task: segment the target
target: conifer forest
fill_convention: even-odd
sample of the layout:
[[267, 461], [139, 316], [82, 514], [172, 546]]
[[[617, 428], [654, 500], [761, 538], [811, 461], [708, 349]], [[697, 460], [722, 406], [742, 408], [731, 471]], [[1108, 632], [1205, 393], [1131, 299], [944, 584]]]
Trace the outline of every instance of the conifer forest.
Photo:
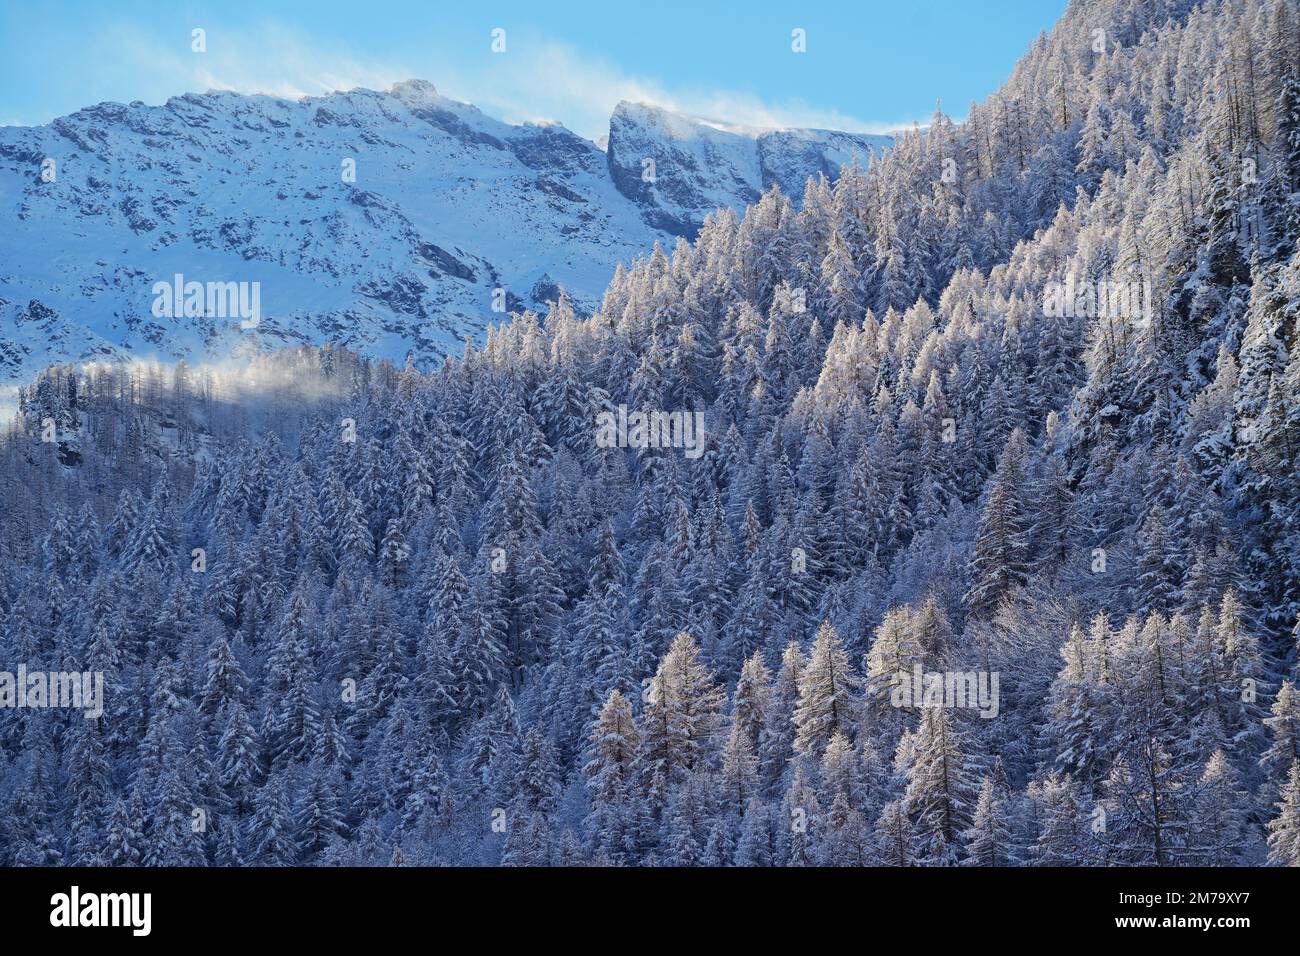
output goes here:
[[[430, 298], [399, 275], [377, 290], [410, 323], [364, 342], [315, 332], [279, 336], [193, 311], [182, 278], [160, 326], [233, 327], [230, 350], [32, 351], [28, 337], [62, 321], [0, 260], [0, 366], [11, 371], [0, 464], [0, 866], [707, 866], [1300, 866], [1300, 9], [1294, 0], [1073, 0], [989, 97], [895, 133], [884, 146], [710, 210], [692, 228], [660, 229], [583, 298], [563, 284], [479, 305], [483, 329], [460, 328], [438, 355], [413, 344]], [[0, 211], [9, 227], [46, 229], [41, 160], [53, 146], [0, 127]], [[184, 207], [59, 206], [92, 238], [111, 220], [152, 216], [145, 240], [201, 222], [207, 195]], [[47, 133], [96, 162], [136, 134], [131, 115], [105, 114], [91, 132], [57, 119]], [[395, 229], [398, 206], [353, 192], [347, 212]], [[253, 124], [236, 95], [205, 105], [203, 123]], [[117, 269], [108, 281], [143, 289], [173, 276]], [[159, 157], [157, 188], [184, 174], [184, 150]], [[668, 196], [681, 167], [661, 161], [655, 190]], [[502, 134], [494, 151], [544, 162]], [[70, 189], [75, 161], [63, 159], [55, 186]], [[255, 237], [244, 258], [280, 257]], [[564, 249], [563, 217], [543, 228]], [[622, 124], [607, 149], [629, 148]]]

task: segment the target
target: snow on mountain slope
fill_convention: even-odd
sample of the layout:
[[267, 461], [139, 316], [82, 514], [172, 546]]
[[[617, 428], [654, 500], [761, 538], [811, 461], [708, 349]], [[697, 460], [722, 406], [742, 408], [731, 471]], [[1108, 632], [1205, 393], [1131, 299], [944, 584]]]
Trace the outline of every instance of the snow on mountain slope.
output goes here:
[[[242, 346], [331, 341], [374, 355], [435, 360], [494, 319], [493, 305], [541, 307], [564, 287], [580, 309], [594, 307], [617, 262], [631, 260], [674, 234], [692, 235], [709, 209], [750, 203], [773, 181], [797, 193], [807, 175], [827, 172], [883, 139], [809, 130], [736, 134], [655, 108], [621, 105], [611, 121], [608, 152], [558, 125], [510, 125], [440, 95], [431, 84], [413, 79], [381, 92], [360, 89], [298, 100], [228, 93], [186, 94], [157, 107], [103, 103], [39, 127], [0, 127], [0, 379], [19, 378], [45, 363], [101, 357], [204, 358]], [[260, 316], [255, 328], [244, 328], [230, 314], [156, 315], [154, 286], [179, 274], [186, 282], [259, 284]], [[643, 155], [656, 159], [657, 181], [644, 193], [626, 179], [631, 157], [639, 184]]]
[[856, 160], [865, 164], [869, 155], [890, 145], [893, 137], [822, 130], [751, 130], [718, 126], [647, 105], [624, 102], [617, 105], [611, 121], [606, 153], [611, 177], [620, 191], [646, 209], [647, 222], [665, 230], [690, 235], [710, 209], [754, 201], [774, 184], [797, 200], [809, 175], [823, 173], [834, 179], [841, 166]]

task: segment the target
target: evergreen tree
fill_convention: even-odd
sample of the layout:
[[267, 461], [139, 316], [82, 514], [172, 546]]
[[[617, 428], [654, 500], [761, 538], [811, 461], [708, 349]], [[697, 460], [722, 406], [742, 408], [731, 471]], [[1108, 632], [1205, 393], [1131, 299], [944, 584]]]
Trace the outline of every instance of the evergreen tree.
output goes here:
[[1013, 589], [1026, 584], [1031, 563], [1029, 529], [1024, 499], [1025, 450], [1022, 434], [1016, 429], [1007, 441], [990, 484], [969, 568], [971, 583], [964, 600], [973, 615], [988, 615]]
[[838, 636], [830, 622], [826, 620], [819, 629], [811, 648], [807, 665], [803, 668], [799, 678], [799, 701], [794, 716], [796, 730], [794, 749], [797, 754], [818, 759], [832, 735], [853, 733], [856, 725], [851, 703], [859, 686]]

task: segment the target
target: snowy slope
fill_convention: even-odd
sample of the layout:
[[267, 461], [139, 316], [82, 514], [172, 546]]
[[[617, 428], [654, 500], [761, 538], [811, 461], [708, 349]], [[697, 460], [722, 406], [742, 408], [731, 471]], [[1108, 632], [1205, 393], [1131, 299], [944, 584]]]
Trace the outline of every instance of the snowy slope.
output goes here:
[[869, 155], [890, 145], [892, 137], [821, 130], [754, 130], [710, 124], [648, 105], [623, 102], [617, 106], [611, 120], [607, 152], [610, 175], [620, 191], [646, 209], [647, 220], [660, 228], [688, 235], [711, 209], [755, 201], [774, 184], [797, 201], [809, 176], [823, 173], [833, 180], [842, 165], [857, 161], [865, 165]]
[[[228, 93], [186, 94], [157, 107], [104, 103], [36, 128], [0, 126], [0, 378], [19, 378], [48, 362], [131, 355], [197, 359], [253, 344], [332, 341], [375, 355], [435, 360], [495, 319], [492, 296], [499, 287], [509, 308], [542, 307], [563, 286], [580, 309], [594, 307], [617, 261], [629, 261], [675, 233], [692, 234], [710, 208], [748, 204], [773, 182], [798, 190], [807, 174], [834, 173], [863, 143], [860, 137], [816, 131], [734, 133], [656, 109], [621, 105], [610, 123], [609, 152], [561, 127], [502, 123], [413, 79], [383, 92], [356, 90], [297, 101]], [[155, 317], [153, 285], [180, 273], [187, 281], [260, 283], [261, 323], [250, 331], [228, 316]], [[628, 150], [657, 157], [657, 184], [644, 195], [626, 181], [622, 162]], [[355, 163], [355, 182], [344, 181], [347, 160]], [[41, 175], [53, 159], [53, 181]]]

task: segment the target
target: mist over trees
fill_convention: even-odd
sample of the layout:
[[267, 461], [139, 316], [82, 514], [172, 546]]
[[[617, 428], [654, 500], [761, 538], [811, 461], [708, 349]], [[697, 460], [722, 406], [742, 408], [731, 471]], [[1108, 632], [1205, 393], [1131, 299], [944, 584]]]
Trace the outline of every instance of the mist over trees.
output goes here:
[[[1088, 0], [1035, 42], [1002, 89], [956, 124], [940, 113], [872, 164], [708, 218], [697, 239], [617, 267], [597, 313], [581, 317], [562, 294], [545, 315], [517, 314], [438, 369], [399, 368], [328, 346], [279, 351], [236, 369], [149, 365], [53, 366], [22, 392], [15, 427], [0, 446], [0, 667], [103, 672], [105, 714], [15, 708], [0, 715], [0, 864], [221, 865], [1300, 865], [1300, 340], [1300, 14], [1291, 0]], [[673, 448], [600, 446], [596, 416], [616, 408], [703, 411], [708, 443], [698, 459]], [[898, 703], [899, 674], [998, 675], [995, 709]], [[1150, 311], [1045, 307], [1049, 284], [1085, 289], [1104, 282], [1149, 289]]]

